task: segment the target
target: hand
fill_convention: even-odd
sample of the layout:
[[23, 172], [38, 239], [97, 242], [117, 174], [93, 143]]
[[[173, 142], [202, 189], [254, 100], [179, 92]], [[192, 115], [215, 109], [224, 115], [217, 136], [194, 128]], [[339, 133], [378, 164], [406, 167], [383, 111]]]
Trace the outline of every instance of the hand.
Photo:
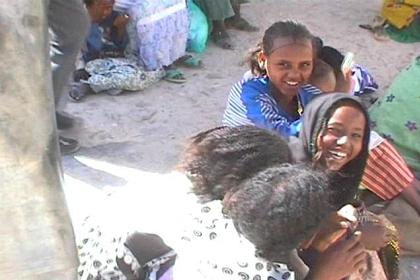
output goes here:
[[360, 224], [358, 230], [360, 230], [362, 233], [361, 243], [367, 248], [365, 249], [377, 251], [385, 246], [392, 238], [392, 233], [382, 222], [378, 221], [376, 222], [367, 222]]
[[123, 14], [125, 15], [118, 15], [115, 19], [113, 23], [113, 26], [121, 30], [125, 29], [126, 25], [127, 25], [130, 18], [128, 17], [130, 16]]
[[301, 248], [305, 249], [309, 247], [315, 249], [319, 252], [323, 252], [332, 244], [343, 236], [346, 235], [345, 234], [352, 225], [350, 221], [356, 220], [356, 217], [344, 217], [340, 209], [340, 211], [332, 213], [322, 224], [319, 230], [310, 242], [305, 243], [307, 244], [302, 244]]
[[80, 82], [80, 80], [88, 80], [90, 76], [90, 74], [83, 68], [84, 69], [79, 69], [74, 71], [73, 74], [73, 78], [75, 82]]
[[310, 280], [335, 280], [344, 278], [357, 271], [363, 270], [366, 266], [365, 260], [366, 256], [365, 249], [360, 242], [361, 234], [360, 232], [356, 232], [348, 239], [342, 239], [338, 241], [318, 256], [320, 257], [315, 265], [310, 271], [308, 275], [305, 279]]

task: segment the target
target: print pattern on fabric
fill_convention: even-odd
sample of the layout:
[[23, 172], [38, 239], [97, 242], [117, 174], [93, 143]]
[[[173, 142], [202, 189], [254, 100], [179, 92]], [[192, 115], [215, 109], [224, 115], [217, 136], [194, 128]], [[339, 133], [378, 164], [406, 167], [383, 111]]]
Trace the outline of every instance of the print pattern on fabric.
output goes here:
[[123, 58], [108, 58], [104, 59], [97, 59], [87, 63], [85, 69], [91, 76], [88, 80], [88, 83], [93, 90], [98, 93], [103, 91], [116, 89], [120, 90], [135, 91], [144, 90], [161, 79], [164, 75], [164, 71], [145, 71], [132, 60]]

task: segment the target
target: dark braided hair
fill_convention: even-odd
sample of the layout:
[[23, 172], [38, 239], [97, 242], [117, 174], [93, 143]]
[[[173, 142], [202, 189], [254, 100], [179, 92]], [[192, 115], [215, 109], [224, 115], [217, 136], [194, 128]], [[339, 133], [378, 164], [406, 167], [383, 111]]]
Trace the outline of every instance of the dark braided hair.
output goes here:
[[291, 154], [287, 145], [286, 141], [279, 136], [269, 131], [252, 126], [240, 126], [238, 127], [219, 127], [202, 132], [191, 138], [190, 142], [183, 154], [180, 161], [178, 169], [186, 174], [193, 184], [193, 192], [204, 201], [223, 199], [227, 191], [236, 188], [239, 183], [263, 169], [273, 165], [291, 161]]
[[256, 47], [251, 50], [248, 60], [249, 65], [251, 70], [254, 75], [266, 75], [266, 70], [261, 68], [258, 62], [258, 53], [264, 52], [268, 57], [275, 49], [275, 40], [278, 38], [289, 38], [296, 41], [298, 40], [307, 39], [313, 41], [313, 36], [309, 31], [304, 25], [290, 20], [285, 21], [281, 21], [277, 22], [272, 25], [265, 31], [262, 42], [258, 43]]
[[329, 203], [329, 189], [328, 176], [307, 166], [301, 165], [288, 165], [284, 164], [265, 169], [250, 179], [244, 181], [228, 199], [223, 201], [225, 210], [234, 223], [238, 231], [254, 244], [263, 257], [271, 261], [284, 261], [287, 254], [293, 249], [298, 247], [299, 243], [310, 238], [327, 215], [335, 209]]

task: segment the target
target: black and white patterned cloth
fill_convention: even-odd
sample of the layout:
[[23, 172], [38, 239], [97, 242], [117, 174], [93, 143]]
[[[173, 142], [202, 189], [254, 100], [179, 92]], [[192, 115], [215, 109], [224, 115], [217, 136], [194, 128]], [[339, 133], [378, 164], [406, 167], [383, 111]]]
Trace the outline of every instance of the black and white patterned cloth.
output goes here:
[[[177, 257], [175, 264], [172, 269], [173, 279], [213, 279], [217, 280], [232, 279], [248, 279], [252, 280], [265, 279], [277, 280], [284, 279], [294, 279], [293, 273], [287, 270], [286, 265], [270, 262], [255, 255], [255, 247], [247, 240], [238, 234], [231, 220], [222, 215], [222, 206], [220, 201], [215, 201], [200, 205], [196, 200], [195, 196], [189, 193], [191, 184], [185, 176], [179, 173], [173, 172], [153, 181], [152, 185], [120, 189], [107, 197], [103, 204], [99, 206], [97, 211], [84, 220], [80, 230], [76, 233], [80, 258], [79, 279], [84, 280], [114, 280], [127, 279], [117, 266], [116, 258], [123, 259], [126, 264], [131, 265], [133, 271], [137, 270], [139, 265], [134, 256], [123, 244], [132, 232], [145, 232], [157, 234], [172, 248]], [[162, 263], [166, 260], [162, 258]]]

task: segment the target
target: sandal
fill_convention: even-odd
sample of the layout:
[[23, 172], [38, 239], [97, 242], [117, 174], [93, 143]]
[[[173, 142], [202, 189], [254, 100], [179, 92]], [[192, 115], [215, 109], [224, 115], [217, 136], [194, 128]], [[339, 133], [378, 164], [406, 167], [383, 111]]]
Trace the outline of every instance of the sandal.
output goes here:
[[219, 47], [223, 49], [226, 49], [233, 50], [234, 48], [232, 44], [229, 35], [225, 32], [220, 31], [213, 33], [212, 36], [211, 35], [213, 42]]
[[231, 28], [236, 29], [242, 31], [251, 32], [255, 32], [259, 30], [259, 28], [250, 24], [248, 21], [241, 17], [231, 17], [233, 18], [226, 19], [225, 22], [227, 28]]
[[195, 57], [191, 55], [187, 54], [178, 59], [175, 63], [178, 66], [183, 66], [189, 68], [197, 69], [202, 68], [202, 63], [201, 59]]
[[169, 82], [176, 83], [185, 83], [186, 81], [186, 80], [183, 74], [179, 70], [175, 69], [170, 69], [166, 70], [166, 73], [163, 79]]
[[86, 96], [85, 92], [80, 85], [73, 85], [70, 89], [69, 93], [68, 94], [71, 101], [76, 102], [81, 102], [84, 97]]

